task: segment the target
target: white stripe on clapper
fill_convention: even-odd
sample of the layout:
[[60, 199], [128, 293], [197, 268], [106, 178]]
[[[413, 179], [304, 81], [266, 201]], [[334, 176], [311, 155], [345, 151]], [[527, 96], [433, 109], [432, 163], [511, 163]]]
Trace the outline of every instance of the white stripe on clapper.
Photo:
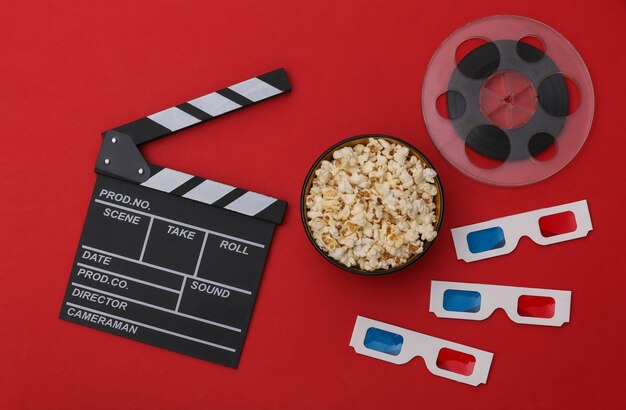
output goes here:
[[193, 176], [182, 172], [166, 168], [164, 168], [146, 181], [140, 185], [169, 193], [192, 178]]
[[235, 189], [235, 187], [210, 180], [206, 180], [183, 195], [183, 197], [205, 203], [212, 204], [227, 194]]
[[188, 103], [214, 117], [231, 111], [242, 106], [221, 95], [215, 92], [203, 96], [187, 102]]
[[277, 199], [253, 192], [247, 192], [223, 208], [247, 215], [253, 216], [266, 208], [273, 203], [277, 201]]
[[176, 107], [172, 107], [146, 117], [169, 129], [175, 131], [193, 125], [202, 121]]
[[281, 93], [282, 91], [257, 78], [253, 78], [229, 87], [227, 87], [254, 102], [256, 102]]

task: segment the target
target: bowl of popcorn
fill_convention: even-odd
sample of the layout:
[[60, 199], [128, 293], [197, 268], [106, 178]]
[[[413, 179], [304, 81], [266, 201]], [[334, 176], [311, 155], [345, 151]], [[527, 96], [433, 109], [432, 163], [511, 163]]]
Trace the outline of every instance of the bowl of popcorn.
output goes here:
[[336, 266], [350, 272], [367, 275], [378, 275], [390, 273], [405, 267], [419, 259], [431, 246], [441, 225], [443, 213], [443, 194], [440, 181], [431, 164], [419, 150], [404, 141], [386, 135], [372, 134], [353, 137], [339, 142], [319, 157], [308, 173], [301, 194], [301, 216], [308, 238], [321, 255]]

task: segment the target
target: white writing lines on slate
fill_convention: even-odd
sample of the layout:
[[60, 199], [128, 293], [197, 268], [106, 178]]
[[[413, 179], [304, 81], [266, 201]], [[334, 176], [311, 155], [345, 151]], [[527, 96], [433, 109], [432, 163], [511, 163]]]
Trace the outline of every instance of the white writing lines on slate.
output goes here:
[[171, 223], [201, 231], [209, 234], [237, 241], [261, 248], [265, 248], [265, 245], [256, 242], [250, 241], [244, 239], [210, 230], [196, 226], [184, 223], [174, 220], [134, 209], [117, 204], [106, 201], [98, 199], [93, 200], [97, 203], [114, 207], [138, 214]]
[[151, 217], [150, 219], [148, 228], [146, 234], [142, 249], [141, 254], [139, 260], [142, 261], [144, 256], [146, 247], [148, 242], [148, 240], [151, 230], [153, 223], [154, 218]]
[[72, 303], [66, 301], [66, 305], [72, 307], [107, 317], [126, 322], [149, 329], [159, 332], [167, 334], [210, 346], [225, 350], [232, 352], [236, 352], [235, 349], [214, 343], [192, 337], [164, 329], [121, 317]]
[[91, 269], [98, 272], [112, 275], [121, 278], [135, 282], [154, 287], [163, 290], [178, 294], [180, 291], [166, 287], [150, 282], [131, 277], [117, 273], [97, 267], [88, 265], [81, 263], [77, 263], [77, 266], [82, 267], [87, 269]]
[[237, 332], [241, 332], [241, 328], [238, 328], [213, 321], [200, 318], [190, 315], [176, 311], [130, 298], [113, 293], [101, 290], [84, 285], [75, 282], [71, 282], [73, 286], [83, 288], [87, 290], [112, 297], [141, 305], [173, 314], [179, 316], [198, 321], [208, 324], [216, 326]]
[[[134, 259], [99, 249], [83, 245], [82, 244], [82, 248], [88, 250], [110, 256], [127, 261], [135, 263], [156, 269], [182, 276], [184, 277], [191, 276], [185, 273], [174, 270]], [[235, 287], [217, 282], [197, 277], [194, 277], [194, 280], [196, 280], [239, 292], [250, 295], [251, 291]]]
[[193, 276], [196, 277], [198, 273], [200, 265], [204, 252], [206, 245], [208, 235], [206, 234], [205, 233], [201, 247], [200, 251], [200, 255], [197, 262]]
[[181, 292], [178, 297], [177, 303], [175, 309], [176, 312], [178, 312], [182, 297], [182, 295], [184, 292], [184, 291], [186, 284], [187, 277], [185, 276], [183, 279], [182, 287], [181, 288]]

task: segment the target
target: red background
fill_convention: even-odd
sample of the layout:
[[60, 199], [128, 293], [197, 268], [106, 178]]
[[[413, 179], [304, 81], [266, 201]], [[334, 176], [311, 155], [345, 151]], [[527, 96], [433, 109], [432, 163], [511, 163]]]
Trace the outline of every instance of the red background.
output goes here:
[[[109, 2], [3, 1], [0, 12], [0, 217], [0, 406], [4, 408], [309, 408], [624, 408], [623, 385], [625, 379], [624, 196], [624, 85], [626, 4], [622, 1], [522, 1], [516, 2], [390, 1], [155, 1]], [[238, 371], [59, 320], [58, 315], [95, 177], [93, 170], [102, 131], [280, 66], [287, 68], [294, 92], [145, 146], [144, 151], [149, 161], [289, 200], [285, 223], [277, 230]], [[567, 167], [548, 180], [522, 188], [497, 188], [468, 180], [446, 162], [429, 139], [420, 112], [421, 81], [432, 54], [450, 33], [473, 19], [495, 14], [517, 14], [539, 19], [566, 36], [585, 59], [595, 86], [596, 112], [591, 133], [581, 152]], [[360, 277], [337, 269], [320, 257], [307, 241], [297, 212], [300, 188], [308, 168], [321, 152], [339, 140], [356, 134], [377, 132], [398, 136], [419, 147], [434, 163], [445, 188], [446, 213], [439, 239], [425, 257], [407, 269], [386, 277]], [[355, 317], [359, 314], [494, 352], [495, 356], [488, 383], [477, 388], [430, 375], [419, 358], [401, 367], [356, 354], [348, 345]], [[428, 311], [429, 283], [435, 279], [573, 290], [571, 322], [560, 328], [516, 325], [500, 310], [484, 322], [438, 319]], [[595, 229], [585, 238], [541, 248], [525, 238], [511, 255], [469, 264], [456, 260], [450, 233], [452, 227], [587, 198]]]

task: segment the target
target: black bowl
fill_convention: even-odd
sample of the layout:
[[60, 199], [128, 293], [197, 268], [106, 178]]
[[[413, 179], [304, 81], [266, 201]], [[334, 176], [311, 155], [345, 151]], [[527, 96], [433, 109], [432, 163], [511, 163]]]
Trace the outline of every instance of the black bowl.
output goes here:
[[[388, 274], [399, 270], [413, 263], [425, 254], [427, 250], [431, 247], [434, 241], [426, 242], [422, 252], [415, 255], [401, 265], [387, 269], [380, 269], [372, 271], [367, 271], [353, 267], [347, 267], [331, 257], [317, 245], [308, 224], [306, 204], [306, 198], [311, 187], [315, 172], [319, 167], [322, 161], [327, 160], [332, 160], [332, 156], [333, 152], [346, 146], [354, 146], [360, 144], [367, 145], [369, 138], [384, 139], [391, 143], [399, 144], [409, 149], [411, 155], [415, 156], [422, 161], [424, 165], [433, 169], [434, 168], [428, 159], [417, 149], [410, 144], [397, 138], [381, 134], [365, 134], [352, 137], [339, 142], [328, 149], [317, 159], [309, 171], [304, 182], [301, 194], [300, 203], [300, 210], [302, 222], [307, 236], [314, 247], [325, 259], [334, 265], [342, 269], [352, 273], [371, 276]], [[443, 219], [444, 202], [443, 191], [439, 176], [435, 177], [435, 184], [438, 190], [438, 194], [434, 198], [436, 207], [435, 212], [437, 222], [435, 228], [438, 233]]]

